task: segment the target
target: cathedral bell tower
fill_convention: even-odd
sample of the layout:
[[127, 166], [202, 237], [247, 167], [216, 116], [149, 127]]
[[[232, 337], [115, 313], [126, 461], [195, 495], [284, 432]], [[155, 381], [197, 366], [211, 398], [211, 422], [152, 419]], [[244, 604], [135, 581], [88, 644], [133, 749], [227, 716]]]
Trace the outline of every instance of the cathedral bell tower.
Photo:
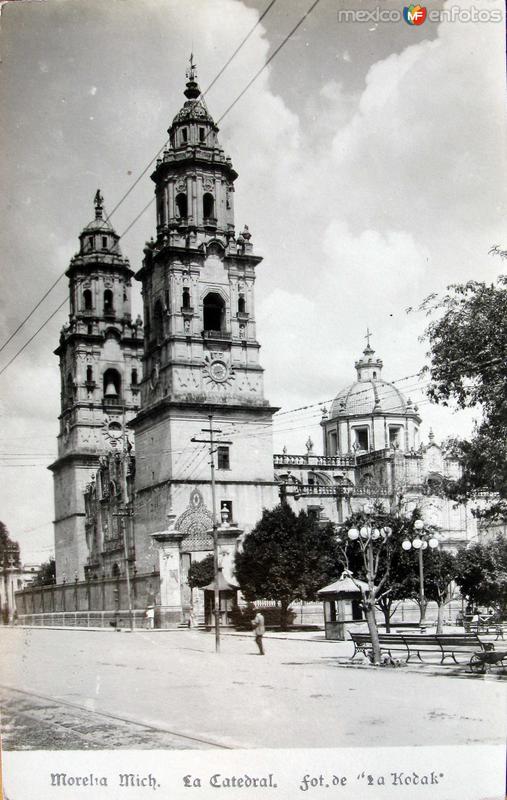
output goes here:
[[[131, 424], [136, 434], [136, 486], [140, 512], [136, 512], [136, 530], [144, 536], [165, 530], [169, 510], [176, 515], [175, 526], [183, 533], [194, 531], [181, 542], [182, 555], [209, 550], [212, 544], [203, 532], [210, 527], [211, 494], [209, 460], [190, 440], [209, 425], [209, 414], [230, 444], [217, 450], [217, 509], [228, 508], [229, 520], [248, 530], [261, 517], [262, 509], [275, 503], [272, 463], [272, 415], [275, 411], [264, 398], [263, 376], [256, 333], [254, 292], [256, 269], [262, 259], [255, 255], [248, 226], [236, 236], [234, 217], [234, 184], [238, 175], [218, 141], [218, 129], [200, 95], [195, 66], [191, 59], [184, 93], [186, 100], [169, 128], [169, 145], [160, 158], [151, 177], [156, 187], [157, 235], [145, 248], [143, 266], [136, 276], [142, 283], [145, 349], [140, 413]], [[187, 528], [183, 530], [180, 515], [191, 508], [194, 503], [196, 518], [184, 517]], [[146, 567], [153, 563], [153, 552], [146, 552]], [[136, 541], [138, 564], [140, 550]]]
[[136, 413], [140, 400], [142, 341], [142, 322], [140, 318], [134, 323], [131, 318], [131, 281], [133, 273], [126, 258], [121, 255], [118, 236], [105, 216], [103, 199], [99, 189], [95, 196], [95, 217], [80, 234], [80, 250], [71, 260], [68, 270], [70, 308], [69, 323], [62, 328], [59, 346], [55, 352], [59, 359], [61, 382], [61, 405], [57, 460], [49, 467], [54, 476], [55, 508], [55, 548], [57, 580], [83, 578], [89, 553], [85, 535], [85, 514], [83, 493], [92, 473], [97, 469], [100, 456], [120, 444], [126, 433], [126, 424]]

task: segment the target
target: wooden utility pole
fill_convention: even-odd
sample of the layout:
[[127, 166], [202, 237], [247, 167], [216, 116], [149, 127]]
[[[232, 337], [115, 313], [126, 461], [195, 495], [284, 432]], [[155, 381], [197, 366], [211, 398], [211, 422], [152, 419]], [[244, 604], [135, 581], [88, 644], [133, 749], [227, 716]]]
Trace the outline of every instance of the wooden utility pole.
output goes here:
[[127, 533], [130, 528], [128, 521], [131, 516], [131, 511], [128, 506], [128, 498], [127, 469], [129, 456], [127, 444], [125, 409], [124, 405], [123, 410], [122, 454], [122, 489], [124, 510], [112, 515], [120, 518], [124, 551], [125, 571], [128, 602], [129, 623], [131, 632], [134, 630], [134, 626], [131, 589], [129, 565], [128, 540]]
[[217, 654], [220, 650], [220, 605], [219, 582], [218, 545], [218, 536], [217, 529], [218, 527], [216, 505], [215, 472], [214, 457], [215, 449], [215, 445], [231, 445], [233, 441], [217, 440], [213, 437], [223, 431], [213, 428], [213, 415], [208, 415], [209, 423], [209, 428], [200, 430], [210, 435], [208, 439], [200, 439], [196, 437], [191, 438], [191, 442], [197, 442], [204, 443], [209, 445], [211, 478], [212, 500], [213, 552], [214, 560], [214, 605], [215, 627], [215, 647]]

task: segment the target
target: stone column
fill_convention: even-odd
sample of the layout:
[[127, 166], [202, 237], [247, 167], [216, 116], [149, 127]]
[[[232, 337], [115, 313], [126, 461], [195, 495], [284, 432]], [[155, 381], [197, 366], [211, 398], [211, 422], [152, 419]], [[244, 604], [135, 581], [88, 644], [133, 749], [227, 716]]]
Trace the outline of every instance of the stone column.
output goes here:
[[218, 544], [218, 555], [219, 565], [222, 569], [223, 575], [227, 582], [231, 583], [235, 583], [234, 570], [234, 558], [237, 548], [237, 541], [244, 531], [232, 525], [222, 525], [217, 528]]
[[182, 613], [181, 590], [180, 557], [180, 543], [185, 534], [172, 529], [151, 534], [158, 547], [159, 559], [160, 583], [160, 627], [164, 628], [175, 627], [183, 621]]
[[170, 181], [167, 188], [168, 202], [168, 221], [171, 222], [175, 219], [175, 196], [174, 185], [173, 181]]
[[187, 218], [189, 223], [195, 223], [195, 219], [193, 216], [194, 211], [193, 204], [193, 182], [191, 176], [187, 176]]

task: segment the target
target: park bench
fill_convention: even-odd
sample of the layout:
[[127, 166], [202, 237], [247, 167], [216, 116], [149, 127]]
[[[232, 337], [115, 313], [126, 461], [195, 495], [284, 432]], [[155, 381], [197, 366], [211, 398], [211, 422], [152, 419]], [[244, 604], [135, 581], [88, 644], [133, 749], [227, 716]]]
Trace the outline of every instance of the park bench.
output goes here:
[[[379, 634], [379, 641], [381, 652], [387, 653], [393, 659], [393, 653], [401, 651], [406, 657], [404, 662], [408, 663], [413, 656], [423, 662], [423, 655], [434, 654], [440, 656], [440, 664], [444, 664], [447, 658], [452, 658], [455, 664], [459, 664], [456, 655], [465, 655], [471, 657], [478, 652], [485, 651], [485, 645], [477, 634], [422, 634], [397, 633], [393, 634]], [[354, 646], [354, 651], [351, 660], [360, 652], [368, 657], [372, 647], [370, 633], [364, 633], [350, 632], [350, 636]]]
[[[381, 652], [385, 652], [392, 658], [394, 653], [400, 652], [406, 656], [407, 649], [401, 635], [397, 634], [385, 634], [379, 633], [379, 640]], [[371, 649], [371, 638], [369, 633], [357, 632], [349, 632], [354, 645], [354, 651], [351, 661], [360, 652], [366, 656]]]
[[478, 622], [464, 622], [465, 632], [481, 634], [491, 636], [495, 636], [495, 640], [504, 640], [507, 629], [507, 623], [495, 623], [491, 622], [485, 623], [480, 621]]

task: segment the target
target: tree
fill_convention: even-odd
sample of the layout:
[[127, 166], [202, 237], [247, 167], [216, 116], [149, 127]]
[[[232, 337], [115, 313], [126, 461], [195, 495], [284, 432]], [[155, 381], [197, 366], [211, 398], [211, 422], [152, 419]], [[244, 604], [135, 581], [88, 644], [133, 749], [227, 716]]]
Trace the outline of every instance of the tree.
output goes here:
[[[388, 548], [382, 549], [379, 554], [378, 574], [388, 574], [388, 578], [382, 592], [377, 595], [375, 604], [384, 617], [385, 630], [388, 634], [391, 629], [391, 621], [400, 601], [412, 597], [414, 586], [418, 579], [417, 565], [412, 553], [404, 551], [401, 544], [411, 526], [411, 518], [404, 518], [401, 514], [382, 512], [382, 525], [389, 527], [392, 531]], [[365, 564], [362, 552], [359, 547], [348, 546], [345, 558], [343, 553], [341, 559], [341, 564], [362, 580], [366, 580]], [[361, 527], [363, 523], [363, 515], [357, 514], [351, 516], [344, 525], [344, 532], [351, 527]]]
[[214, 561], [213, 554], [210, 554], [200, 561], [192, 561], [188, 571], [187, 582], [191, 589], [196, 588], [200, 588], [210, 583], [214, 580]]
[[478, 543], [459, 550], [456, 557], [457, 572], [456, 582], [460, 588], [462, 595], [468, 598], [475, 604], [495, 606], [502, 617], [507, 616], [507, 540], [500, 534], [493, 540], [487, 543]]
[[429, 343], [430, 377], [429, 395], [432, 400], [446, 406], [454, 402], [461, 408], [478, 408], [482, 414], [470, 440], [455, 440], [454, 449], [462, 464], [462, 474], [458, 481], [446, 481], [446, 494], [459, 502], [477, 499], [485, 492], [494, 493], [495, 497], [486, 508], [475, 513], [492, 518], [507, 519], [507, 276], [500, 276], [494, 284], [472, 281], [465, 284], [451, 285], [443, 297], [432, 295], [420, 306], [429, 315], [437, 315], [426, 329], [425, 337]]
[[[434, 601], [437, 606], [437, 625], [436, 634], [443, 633], [443, 612], [446, 604], [450, 602], [454, 595], [453, 584], [457, 576], [457, 568], [456, 557], [448, 551], [433, 549], [424, 550], [423, 558], [424, 592], [426, 601]], [[420, 605], [420, 591], [419, 578], [417, 581], [413, 581], [412, 590], [409, 595]]]
[[12, 566], [19, 567], [20, 563], [20, 551], [19, 544], [11, 539], [6, 526], [3, 522], [0, 522], [0, 567], [4, 568]]
[[[403, 558], [399, 553], [401, 542], [407, 535], [413, 533], [415, 521], [421, 517], [416, 509], [408, 516], [386, 512], [380, 503], [375, 503], [371, 513], [359, 512], [351, 515], [341, 527], [339, 543], [340, 551], [340, 561], [344, 567], [352, 572], [352, 578], [366, 583], [366, 589], [362, 583], [356, 583], [362, 595], [362, 604], [371, 638], [374, 664], [381, 664], [381, 655], [378, 630], [375, 614], [375, 606], [390, 594], [391, 566]], [[395, 591], [403, 594], [407, 589], [401, 587], [400, 581]], [[383, 605], [390, 610], [390, 604]]]
[[235, 575], [246, 600], [269, 599], [279, 602], [281, 611], [280, 617], [282, 630], [286, 630], [288, 608], [291, 602], [299, 599], [305, 601], [314, 599], [318, 590], [338, 576], [338, 549], [334, 527], [330, 524], [322, 527], [314, 516], [302, 511], [297, 515], [284, 503], [271, 510], [264, 510], [261, 519], [250, 533], [245, 537], [242, 550], [235, 555]]
[[41, 565], [33, 582], [34, 585], [41, 586], [56, 584], [56, 564], [54, 558], [50, 558], [49, 560]]

